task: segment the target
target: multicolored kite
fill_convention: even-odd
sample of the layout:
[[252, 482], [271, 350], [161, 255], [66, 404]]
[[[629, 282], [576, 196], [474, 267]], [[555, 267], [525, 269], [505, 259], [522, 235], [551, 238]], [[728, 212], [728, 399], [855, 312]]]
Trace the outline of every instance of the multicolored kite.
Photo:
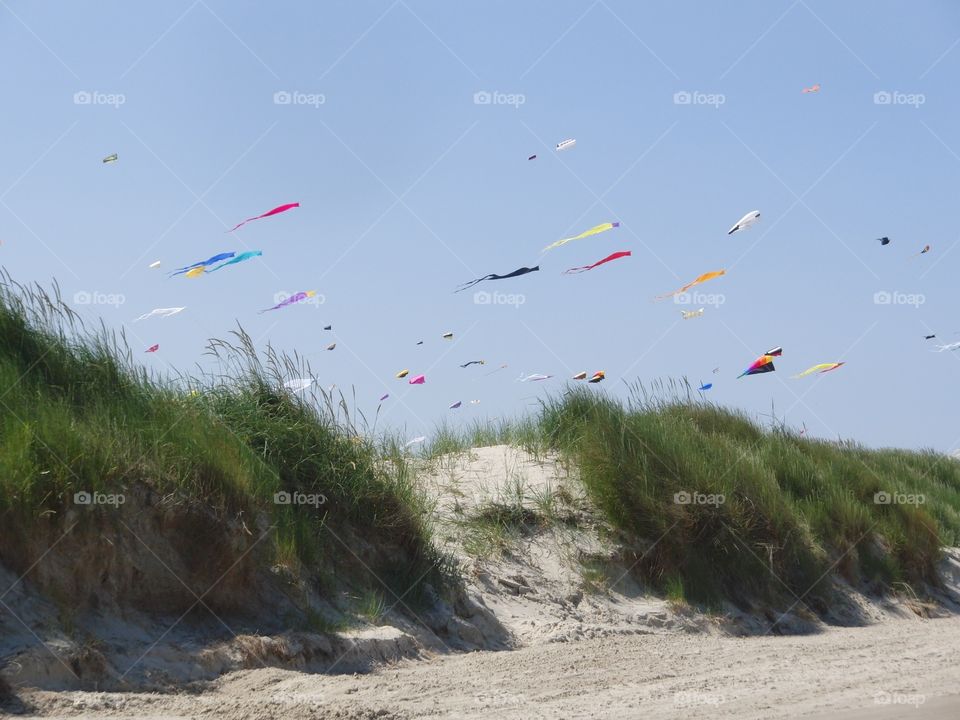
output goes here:
[[686, 291], [695, 286], [721, 276], [725, 275], [725, 270], [718, 270], [705, 273], [686, 285], [673, 292], [658, 296], [654, 299], [657, 301], [685, 293]]
[[782, 356], [782, 347], [775, 347], [767, 352], [751, 364], [738, 378], [748, 375], [762, 374], [775, 371], [775, 367], [773, 363], [774, 358]]
[[562, 274], [575, 274], [588, 271], [606, 263], [625, 257], [631, 256], [631, 251], [618, 251], [590, 265], [586, 266], [573, 268], [567, 270]]
[[510, 273], [504, 275], [490, 274], [463, 284], [453, 292], [459, 292], [473, 286], [478, 283], [487, 280], [496, 280], [507, 279], [520, 276], [540, 270], [539, 265], [531, 268], [527, 267], [522, 267]]
[[605, 371], [598, 371], [587, 381], [590, 383], [599, 383], [605, 379]]
[[261, 314], [270, 311], [277, 310], [313, 297], [318, 293], [314, 290], [299, 292], [291, 296], [272, 307], [260, 311]]
[[200, 270], [200, 275], [209, 265], [226, 260], [235, 256], [236, 252], [225, 252], [212, 256], [206, 260], [195, 263], [189, 266], [183, 267], [171, 272], [169, 277], [173, 277], [182, 274], [186, 274], [190, 277], [194, 277], [198, 274], [192, 271]]
[[621, 226], [619, 222], [607, 222], [593, 227], [577, 235], [559, 240], [544, 248], [542, 252], [546, 252], [554, 248], [559, 247], [573, 241], [589, 237]]
[[800, 373], [794, 376], [792, 376], [794, 379], [801, 378], [814, 373], [825, 373], [837, 369], [845, 364], [844, 362], [835, 362], [833, 363], [823, 363], [815, 365]]
[[260, 219], [266, 218], [289, 210], [300, 206], [299, 202], [294, 203], [290, 203], [278, 206], [260, 215], [246, 219], [227, 232], [232, 232], [249, 222]]
[[253, 258], [262, 256], [262, 251], [258, 250], [244, 252], [229, 260], [207, 270], [207, 272], [214, 272], [226, 266], [246, 261]]

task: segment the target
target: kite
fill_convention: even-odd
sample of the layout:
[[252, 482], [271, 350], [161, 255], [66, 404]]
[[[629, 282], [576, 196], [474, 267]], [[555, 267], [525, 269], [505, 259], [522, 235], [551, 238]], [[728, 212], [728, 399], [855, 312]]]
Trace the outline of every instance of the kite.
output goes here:
[[605, 379], [605, 371], [598, 371], [587, 381], [590, 383], [598, 383]]
[[154, 269], [160, 267], [160, 262], [159, 260], [154, 262], [149, 265], [149, 268]]
[[687, 311], [681, 311], [682, 319], [686, 320], [703, 316], [704, 312], [704, 308], [701, 308], [697, 310]]
[[300, 392], [305, 390], [311, 386], [314, 381], [309, 378], [300, 378], [296, 379], [292, 379], [284, 383], [284, 387], [294, 392]]
[[539, 265], [531, 268], [527, 267], [522, 267], [510, 273], [504, 275], [490, 274], [480, 278], [465, 283], [453, 292], [459, 292], [475, 285], [480, 282], [487, 280], [501, 280], [516, 277], [540, 270]]
[[107, 164], [115, 162], [118, 160], [118, 154], [114, 153], [103, 158], [102, 163]]
[[938, 349], [933, 352], [955, 351], [960, 348], [960, 342], [956, 342], [952, 343], [938, 346]]
[[558, 152], [572, 148], [576, 145], [576, 139], [571, 139], [564, 140], [557, 144], [556, 149]]
[[924, 339], [927, 340], [936, 338], [936, 335], [934, 334], [930, 334], [932, 335], [928, 335], [924, 336]]
[[327, 351], [331, 351], [335, 349], [336, 345], [336, 343], [332, 343], [326, 347], [326, 349]]
[[149, 353], [155, 353], [159, 348], [159, 344], [155, 344], [151, 346], [144, 352]]
[[535, 154], [528, 157], [528, 161], [533, 160], [534, 160], [538, 157]]
[[461, 401], [457, 401], [449, 406], [449, 409], [457, 409], [461, 407], [462, 403]]
[[423, 344], [423, 341], [421, 340], [416, 343], [414, 343], [418, 346]]
[[586, 379], [587, 375], [588, 374], [584, 371], [583, 371], [576, 374], [572, 377], [572, 379], [577, 380], [581, 380]]
[[520, 382], [524, 382], [541, 381], [549, 379], [553, 377], [552, 375], [547, 375], [535, 373], [524, 377], [522, 374], [518, 380]]
[[176, 270], [170, 273], [170, 277], [182, 274], [187, 274], [192, 277], [197, 275], [190, 275], [191, 271], [194, 271], [199, 268], [201, 272], [209, 265], [234, 257], [236, 252], [225, 252], [213, 256], [207, 259]]
[[631, 256], [631, 251], [620, 251], [612, 254], [588, 266], [578, 267], [566, 270], [563, 274], [576, 274], [588, 271], [606, 263], [625, 257]]
[[244, 252], [231, 259], [216, 266], [208, 270], [208, 272], [213, 272], [229, 265], [242, 262], [252, 258], [262, 256], [262, 251], [258, 250]]
[[465, 368], [470, 366], [474, 364], [483, 365], [485, 364], [485, 360], [473, 360], [475, 361], [470, 361], [464, 364], [460, 365], [461, 368]]
[[744, 215], [728, 232], [728, 236], [739, 230], [747, 229], [758, 221], [760, 217], [760, 211], [752, 211]]
[[878, 241], [882, 245], [884, 246], [889, 244], [890, 243], [890, 239], [889, 238], [885, 236], [886, 237], [879, 238]]
[[712, 370], [713, 374], [718, 374], [720, 369], [721, 368], [717, 367]]
[[163, 318], [169, 317], [185, 310], [185, 307], [178, 307], [176, 308], [157, 308], [137, 318], [134, 322], [146, 319], [155, 316], [159, 316]]
[[421, 443], [426, 440], [426, 436], [419, 436], [412, 439], [406, 443], [405, 447], [409, 447], [412, 445]]
[[705, 384], [701, 384], [701, 386], [697, 389], [701, 391], [706, 391], [711, 389], [714, 385], [711, 383], [707, 383]]
[[927, 253], [931, 250], [931, 246], [928, 244], [924, 246], [924, 247], [918, 255], [926, 254]]
[[476, 400], [471, 400], [470, 403], [472, 405], [476, 405], [480, 404], [480, 400], [478, 399], [474, 399]]
[[409, 380], [408, 384], [412, 385], [416, 384], [421, 385], [425, 383], [425, 375], [421, 374], [414, 377]]
[[833, 363], [821, 363], [813, 366], [793, 377], [795, 379], [803, 377], [815, 373], [825, 373], [837, 369], [845, 364], [844, 362], [835, 362]]
[[725, 275], [725, 270], [718, 270], [705, 273], [699, 276], [699, 277], [675, 291], [656, 297], [655, 300], [660, 300], [685, 293], [689, 289], [697, 285], [718, 277]]
[[748, 375], [761, 374], [775, 371], [775, 367], [773, 363], [774, 358], [782, 355], [782, 347], [775, 347], [767, 352], [751, 364], [738, 378]]
[[270, 311], [276, 310], [302, 301], [315, 296], [317, 292], [312, 290], [310, 291], [299, 292], [291, 296], [274, 306], [260, 311], [260, 314]]
[[447, 332], [442, 335], [443, 340], [444, 339], [449, 340], [453, 338], [455, 333], [451, 332]]
[[818, 83], [810, 87], [803, 89], [802, 93], [814, 93], [818, 92], [821, 88], [820, 84]]
[[401, 379], [406, 377], [409, 373], [409, 369], [404, 369], [400, 371], [394, 376], [398, 379]]
[[259, 219], [266, 218], [289, 210], [301, 206], [298, 202], [296, 203], [290, 203], [278, 206], [260, 215], [246, 219], [227, 232], [232, 232], [249, 222]]
[[379, 398], [379, 402], [382, 402], [390, 397], [388, 392], [387, 394], [385, 394]]
[[190, 278], [198, 277], [206, 271], [206, 267], [200, 266], [191, 269], [185, 273], [185, 277]]
[[620, 222], [606, 222], [584, 231], [578, 235], [559, 240], [544, 248], [542, 252], [546, 252], [554, 248], [559, 247], [569, 242], [581, 239], [595, 235], [620, 226]]
[[328, 325], [323, 327], [323, 330], [327, 331], [332, 330], [332, 325]]

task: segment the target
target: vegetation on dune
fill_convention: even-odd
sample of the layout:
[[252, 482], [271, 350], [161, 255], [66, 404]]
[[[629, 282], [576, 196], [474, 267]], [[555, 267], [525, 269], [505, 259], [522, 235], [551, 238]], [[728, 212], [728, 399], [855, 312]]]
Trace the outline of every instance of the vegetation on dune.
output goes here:
[[[342, 395], [338, 404], [326, 393], [293, 394], [283, 388], [283, 380], [309, 373], [299, 360], [268, 351], [263, 362], [242, 330], [235, 332], [235, 342], [211, 341], [208, 352], [220, 361], [219, 375], [155, 377], [136, 364], [124, 338], [108, 333], [103, 326], [91, 331], [59, 298], [37, 286], [23, 287], [4, 277], [0, 283], [0, 526], [28, 533], [39, 517], [61, 516], [72, 505], [75, 492], [123, 493], [132, 482], [147, 482], [162, 493], [176, 492], [216, 509], [223, 517], [257, 518], [265, 515], [275, 531], [276, 562], [292, 566], [302, 563], [322, 572], [332, 570], [338, 558], [350, 558], [352, 541], [359, 536], [372, 553], [356, 549], [358, 571], [374, 589], [381, 578], [400, 596], [429, 582], [442, 586], [445, 564], [431, 543], [420, 499], [402, 462], [381, 463], [377, 446], [358, 432]], [[275, 501], [285, 493], [295, 501], [287, 504]], [[295, 496], [312, 499], [298, 504]]]
[[779, 425], [767, 431], [741, 413], [693, 399], [679, 387], [653, 398], [635, 385], [626, 404], [584, 387], [572, 389], [544, 403], [539, 423], [548, 443], [574, 463], [590, 497], [611, 524], [636, 546], [636, 568], [643, 576], [674, 595], [680, 592], [693, 601], [714, 603], [724, 598], [742, 602], [783, 597], [822, 612], [829, 600], [829, 575], [836, 571], [852, 582], [883, 587], [898, 583], [937, 583], [936, 565], [942, 545], [960, 542], [960, 463], [937, 453], [866, 449], [856, 444], [806, 439]]

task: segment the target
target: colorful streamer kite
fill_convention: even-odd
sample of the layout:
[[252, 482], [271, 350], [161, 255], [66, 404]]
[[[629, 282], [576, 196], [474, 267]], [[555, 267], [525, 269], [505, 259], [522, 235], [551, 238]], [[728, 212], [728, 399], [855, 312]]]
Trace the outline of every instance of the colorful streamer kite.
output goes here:
[[826, 373], [837, 369], [845, 364], [844, 362], [836, 362], [832, 363], [822, 363], [815, 365], [800, 373], [792, 377], [795, 379], [801, 378], [814, 373]]
[[171, 277], [187, 273], [188, 277], [195, 277], [196, 274], [190, 276], [190, 273], [200, 268], [201, 274], [209, 265], [226, 260], [235, 256], [236, 252], [225, 252], [213, 256], [207, 259], [173, 271], [168, 275]]
[[655, 297], [655, 301], [657, 301], [685, 293], [686, 291], [695, 286], [721, 276], [725, 276], [725, 270], [706, 272], [694, 280], [675, 291]]
[[278, 206], [260, 215], [246, 219], [227, 232], [232, 232], [246, 224], [252, 221], [265, 218], [285, 212], [291, 209], [300, 207], [299, 201]]
[[773, 363], [774, 358], [782, 356], [782, 348], [778, 346], [768, 351], [750, 365], [738, 378], [748, 375], [762, 374], [775, 371], [775, 367]]
[[246, 261], [253, 258], [262, 256], [262, 251], [258, 250], [244, 252], [227, 261], [220, 264], [212, 268], [206, 271], [212, 273], [226, 266]]
[[606, 263], [625, 257], [631, 257], [631, 251], [618, 251], [590, 265], [586, 266], [573, 268], [567, 270], [562, 274], [576, 274], [588, 271]]
[[313, 297], [318, 293], [314, 290], [299, 292], [293, 295], [272, 307], [259, 311], [261, 314], [270, 311], [277, 310]]
[[573, 241], [593, 236], [620, 226], [620, 222], [607, 222], [593, 227], [577, 235], [559, 240], [544, 248], [541, 252], [546, 252], [554, 248], [559, 247]]
[[539, 265], [531, 268], [527, 267], [522, 267], [510, 273], [504, 275], [490, 274], [463, 284], [453, 292], [459, 292], [486, 280], [499, 280], [517, 277], [540, 270]]

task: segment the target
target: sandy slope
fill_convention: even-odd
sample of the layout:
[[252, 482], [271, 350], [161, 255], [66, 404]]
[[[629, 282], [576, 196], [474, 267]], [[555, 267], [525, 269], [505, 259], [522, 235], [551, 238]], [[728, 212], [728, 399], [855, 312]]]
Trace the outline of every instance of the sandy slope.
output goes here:
[[[911, 718], [960, 717], [960, 675], [955, 656], [960, 645], [960, 618], [928, 620], [899, 620], [863, 628], [832, 629], [812, 636], [732, 638], [698, 635], [610, 637], [570, 644], [544, 644], [516, 650], [441, 657], [430, 661], [406, 661], [363, 676], [323, 676], [271, 669], [237, 672], [219, 681], [215, 690], [196, 697], [145, 695], [99, 695], [87, 693], [39, 693], [25, 698], [46, 713], [68, 717], [217, 717], [223, 720], [246, 718], [599, 718], [614, 717], [673, 718], [684, 717], [727, 718], [842, 717], [840, 710], [862, 710], [851, 717]], [[918, 708], [906, 702], [923, 702]]]

